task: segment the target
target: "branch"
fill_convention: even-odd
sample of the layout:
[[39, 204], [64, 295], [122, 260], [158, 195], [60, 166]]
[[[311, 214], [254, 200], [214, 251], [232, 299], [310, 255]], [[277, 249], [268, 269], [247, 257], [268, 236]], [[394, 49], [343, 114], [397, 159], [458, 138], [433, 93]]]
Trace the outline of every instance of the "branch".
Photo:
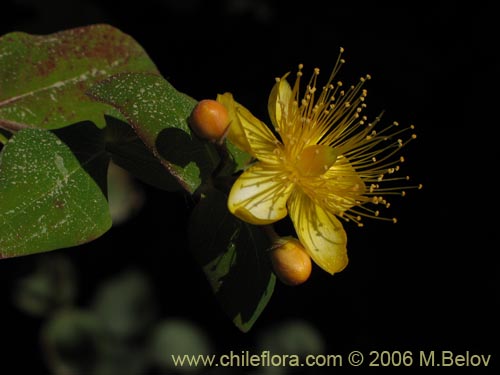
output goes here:
[[25, 124], [7, 120], [3, 119], [0, 119], [0, 128], [1, 128], [10, 132], [16, 132], [20, 130], [28, 128], [32, 128], [32, 126]]

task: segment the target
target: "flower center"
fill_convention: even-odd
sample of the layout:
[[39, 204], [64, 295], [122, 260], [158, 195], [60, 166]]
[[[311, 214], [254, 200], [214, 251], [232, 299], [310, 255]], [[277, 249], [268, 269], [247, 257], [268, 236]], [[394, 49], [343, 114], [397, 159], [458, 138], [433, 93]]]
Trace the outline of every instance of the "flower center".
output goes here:
[[299, 174], [304, 177], [315, 177], [324, 174], [335, 162], [339, 156], [336, 150], [326, 145], [312, 145], [303, 149], [301, 153], [297, 156], [295, 166]]

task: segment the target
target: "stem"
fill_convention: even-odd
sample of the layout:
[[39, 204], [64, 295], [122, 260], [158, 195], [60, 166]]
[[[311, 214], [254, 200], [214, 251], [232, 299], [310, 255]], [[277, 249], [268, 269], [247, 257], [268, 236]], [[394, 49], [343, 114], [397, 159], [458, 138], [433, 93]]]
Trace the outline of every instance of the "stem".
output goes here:
[[30, 128], [30, 126], [26, 124], [16, 122], [2, 119], [0, 119], [0, 128], [4, 129], [10, 132], [15, 132], [23, 129]]
[[279, 240], [280, 238], [280, 237], [276, 232], [272, 224], [268, 224], [266, 225], [262, 225], [261, 227], [264, 232], [269, 238], [273, 243]]
[[215, 147], [220, 159], [219, 163], [212, 173], [212, 177], [217, 177], [227, 164], [227, 163], [230, 159], [228, 150], [225, 142], [222, 143], [217, 143], [216, 142]]

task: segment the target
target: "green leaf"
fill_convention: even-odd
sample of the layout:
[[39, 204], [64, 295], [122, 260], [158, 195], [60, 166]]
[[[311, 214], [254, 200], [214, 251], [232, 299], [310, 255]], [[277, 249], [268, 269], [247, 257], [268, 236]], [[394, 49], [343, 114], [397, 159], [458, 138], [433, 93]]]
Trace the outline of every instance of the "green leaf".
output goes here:
[[103, 130], [97, 128], [92, 122], [84, 121], [65, 128], [63, 128], [52, 131], [65, 145], [69, 147], [74, 155], [78, 160], [83, 168], [93, 179], [98, 185], [105, 196], [107, 195], [107, 175], [110, 156], [107, 152], [105, 138], [104, 134], [107, 128]]
[[117, 112], [110, 107], [92, 100], [84, 92], [94, 83], [117, 73], [126, 71], [145, 72], [157, 72], [157, 68], [139, 44], [131, 37], [108, 25], [91, 25], [42, 36], [13, 32], [0, 37], [0, 127], [15, 130], [30, 127], [49, 129], [61, 128], [80, 121], [89, 120], [101, 127], [105, 125], [103, 114], [111, 114], [118, 116]]
[[169, 191], [181, 190], [180, 185], [149, 150], [128, 124], [112, 117], [106, 116], [106, 128], [98, 129], [93, 123], [86, 121], [64, 128], [53, 131], [65, 144], [69, 146], [84, 168], [100, 186], [102, 191], [106, 194], [107, 190], [108, 167], [109, 159], [128, 171], [134, 176], [155, 187]]
[[89, 95], [95, 99], [111, 105], [118, 109], [126, 118], [143, 142], [186, 191], [193, 193], [210, 174], [215, 169], [219, 159], [212, 145], [192, 134], [188, 125], [187, 120], [197, 102], [188, 96], [175, 90], [172, 85], [159, 75], [140, 73], [122, 73], [103, 81], [91, 88]]
[[239, 329], [245, 332], [251, 328], [261, 314], [271, 297], [275, 286], [275, 278], [265, 253], [270, 246], [269, 239], [259, 228], [240, 221], [227, 210], [227, 197], [221, 192], [213, 190], [203, 197], [192, 213], [189, 229], [190, 248], [195, 258], [202, 268], [214, 292], [222, 307]]
[[231, 154], [235, 164], [234, 172], [241, 171], [246, 168], [249, 164], [252, 158], [252, 156], [246, 152], [240, 149], [232, 143], [227, 139], [226, 142], [229, 153]]
[[162, 165], [159, 159], [154, 156], [134, 131], [130, 125], [117, 119], [110, 117], [106, 117], [105, 139], [106, 143], [106, 150], [109, 152], [114, 163], [126, 170], [135, 177], [154, 187], [168, 191], [177, 191], [183, 189], [179, 183]]
[[51, 132], [37, 129], [25, 129], [16, 133], [5, 146], [0, 155], [0, 258], [18, 256], [73, 246], [91, 241], [106, 232], [112, 226], [107, 201], [100, 188], [93, 179], [83, 168], [68, 146]]

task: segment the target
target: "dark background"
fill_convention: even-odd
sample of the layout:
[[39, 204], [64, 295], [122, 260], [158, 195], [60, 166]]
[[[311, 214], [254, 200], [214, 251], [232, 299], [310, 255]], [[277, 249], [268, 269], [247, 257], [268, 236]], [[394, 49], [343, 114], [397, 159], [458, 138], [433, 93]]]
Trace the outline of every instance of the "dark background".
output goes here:
[[[390, 212], [400, 219], [397, 225], [367, 221], [362, 229], [348, 224], [350, 267], [332, 278], [316, 267], [310, 282], [292, 289], [279, 284], [269, 305], [250, 334], [241, 334], [219, 308], [203, 276], [187, 252], [186, 220], [189, 214], [188, 205], [181, 195], [165, 193], [146, 187], [147, 199], [144, 209], [128, 224], [115, 228], [93, 243], [61, 251], [76, 264], [81, 288], [79, 303], [86, 305], [100, 281], [131, 266], [146, 272], [153, 282], [162, 315], [186, 317], [204, 328], [215, 340], [220, 351], [250, 348], [258, 332], [289, 318], [299, 318], [309, 321], [324, 335], [330, 352], [372, 348], [378, 350], [450, 350], [493, 355], [494, 364], [500, 361], [498, 338], [499, 267], [495, 257], [498, 250], [496, 184], [498, 149], [494, 142], [498, 126], [493, 80], [498, 73], [492, 8], [482, 5], [459, 6], [450, 1], [432, 2], [432, 6], [409, 4], [360, 6], [357, 2], [319, 1], [259, 1], [144, 0], [131, 4], [94, 1], [18, 0], [1, 3], [0, 34], [15, 31], [43, 34], [94, 23], [109, 23], [131, 35], [144, 47], [165, 77], [179, 90], [201, 100], [229, 90], [260, 119], [267, 119], [267, 98], [275, 77], [296, 68], [297, 63], [304, 63], [306, 68], [321, 67], [325, 73], [333, 66], [340, 46], [346, 48], [343, 81], [368, 73], [374, 78], [369, 82], [368, 113], [373, 117], [385, 108], [385, 120], [416, 125], [418, 137], [405, 152], [405, 171], [425, 186], [422, 191], [413, 191], [392, 206]], [[1, 302], [0, 371], [16, 368], [16, 373], [47, 373], [39, 348], [38, 332], [42, 322], [21, 312], [12, 304], [11, 291], [16, 279], [44, 254], [0, 261]]]

